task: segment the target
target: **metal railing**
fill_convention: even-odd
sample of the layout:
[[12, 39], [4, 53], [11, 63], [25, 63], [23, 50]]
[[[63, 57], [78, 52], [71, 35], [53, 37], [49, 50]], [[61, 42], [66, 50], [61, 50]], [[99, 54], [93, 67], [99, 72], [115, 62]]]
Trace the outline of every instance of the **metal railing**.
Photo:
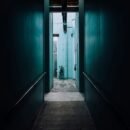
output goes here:
[[10, 110], [7, 115], [7, 117], [10, 113], [11, 115], [11, 113], [18, 105], [19, 104], [23, 101], [23, 100], [35, 87], [39, 82], [39, 81], [43, 79], [46, 74], [46, 72], [43, 73], [37, 78], [35, 82], [33, 82], [33, 83], [29, 88], [18, 100]]
[[126, 124], [123, 118], [118, 109], [118, 107], [113, 104], [104, 94], [92, 80], [84, 71], [83, 73], [84, 77], [90, 82], [91, 86], [93, 86], [93, 89], [94, 87], [96, 91], [99, 95], [99, 97], [100, 95], [102, 99], [107, 103], [109, 107], [114, 113], [119, 121], [123, 126], [125, 129], [125, 130], [129, 130], [129, 129]]

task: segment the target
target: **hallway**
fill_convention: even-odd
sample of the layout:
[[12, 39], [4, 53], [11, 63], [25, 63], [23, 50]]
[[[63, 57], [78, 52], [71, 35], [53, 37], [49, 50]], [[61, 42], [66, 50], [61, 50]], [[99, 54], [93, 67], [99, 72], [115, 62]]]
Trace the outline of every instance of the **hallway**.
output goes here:
[[54, 79], [54, 86], [51, 91], [51, 92], [45, 95], [45, 102], [41, 109], [39, 114], [34, 125], [33, 130], [96, 130], [92, 119], [88, 109], [85, 102], [84, 101], [84, 97], [80, 94], [76, 88], [75, 81], [73, 80], [62, 80]]
[[[33, 130], [92, 130], [96, 128], [96, 130], [130, 130], [130, 48], [130, 38], [129, 34], [130, 16], [129, 11], [130, 13], [129, 1], [103, 0], [3, 0], [0, 4], [0, 14], [1, 18], [0, 23], [0, 61], [1, 59], [0, 68], [0, 130], [31, 130], [35, 119], [37, 119]], [[60, 13], [60, 22], [54, 22], [58, 26], [53, 26], [54, 17], [53, 13]], [[54, 80], [54, 89], [53, 86], [53, 78], [54, 76], [61, 79], [71, 78], [76, 80], [64, 80], [60, 81], [57, 79]], [[59, 53], [59, 58], [61, 62], [55, 61]], [[73, 17], [69, 15], [73, 13], [77, 14]], [[57, 48], [53, 47], [53, 40], [55, 43]], [[40, 107], [41, 109], [40, 113], [37, 117]], [[58, 31], [62, 29], [62, 33]]]

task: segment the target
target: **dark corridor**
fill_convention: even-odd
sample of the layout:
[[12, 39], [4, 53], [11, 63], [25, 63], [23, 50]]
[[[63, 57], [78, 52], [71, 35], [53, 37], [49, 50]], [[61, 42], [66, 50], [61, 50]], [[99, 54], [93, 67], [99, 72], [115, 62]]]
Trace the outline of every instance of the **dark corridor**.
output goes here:
[[[50, 91], [52, 84], [49, 66], [50, 66], [49, 56], [49, 41], [51, 38], [49, 31], [49, 13], [52, 12], [59, 11], [63, 12], [64, 21], [66, 21], [66, 17], [65, 12], [68, 11], [72, 12], [77, 10], [79, 13], [79, 66], [78, 71], [79, 75], [77, 83], [78, 89], [85, 97], [85, 104], [89, 110], [94, 123], [97, 130], [130, 130], [130, 88], [129, 75], [130, 71], [129, 56], [130, 55], [129, 46], [130, 40], [129, 35], [129, 26], [130, 22], [129, 9], [129, 4], [127, 1], [99, 0], [51, 0], [49, 4], [48, 0], [7, 0], [5, 1], [1, 1], [0, 8], [0, 14], [1, 18], [0, 23], [0, 41], [1, 45], [0, 50], [0, 57], [1, 61], [0, 66], [0, 72], [1, 76], [0, 81], [0, 130], [31, 130], [37, 116], [41, 107], [45, 104], [44, 99], [45, 94]], [[75, 111], [83, 105], [79, 106], [71, 106]], [[66, 24], [63, 27], [66, 32]], [[75, 125], [77, 121], [72, 119]], [[80, 126], [74, 129], [79, 130]], [[83, 121], [80, 117], [78, 121]], [[88, 122], [85, 118], [84, 122]]]

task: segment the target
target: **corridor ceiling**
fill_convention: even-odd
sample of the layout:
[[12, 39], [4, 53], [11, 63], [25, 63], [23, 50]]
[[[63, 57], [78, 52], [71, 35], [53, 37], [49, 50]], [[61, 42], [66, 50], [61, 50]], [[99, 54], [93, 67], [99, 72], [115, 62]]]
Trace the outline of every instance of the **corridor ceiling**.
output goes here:
[[78, 0], [50, 0], [50, 5], [53, 6], [60, 6], [65, 2], [67, 2], [67, 6], [78, 6]]
[[63, 22], [63, 27], [65, 34], [67, 31], [67, 12], [77, 12], [78, 10], [79, 0], [50, 0], [50, 4], [49, 2], [50, 6], [50, 11], [53, 12], [62, 12]]

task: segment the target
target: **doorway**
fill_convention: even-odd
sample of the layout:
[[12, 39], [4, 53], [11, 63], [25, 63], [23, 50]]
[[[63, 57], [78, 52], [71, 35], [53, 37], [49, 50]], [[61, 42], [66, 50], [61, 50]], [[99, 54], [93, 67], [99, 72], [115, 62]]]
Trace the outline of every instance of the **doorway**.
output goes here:
[[67, 91], [69, 92], [78, 91], [78, 87], [79, 73], [78, 69], [79, 63], [79, 51], [79, 13], [77, 12], [69, 12], [65, 13], [60, 12], [56, 13], [50, 13], [50, 57], [50, 81], [50, 90], [53, 91]]

